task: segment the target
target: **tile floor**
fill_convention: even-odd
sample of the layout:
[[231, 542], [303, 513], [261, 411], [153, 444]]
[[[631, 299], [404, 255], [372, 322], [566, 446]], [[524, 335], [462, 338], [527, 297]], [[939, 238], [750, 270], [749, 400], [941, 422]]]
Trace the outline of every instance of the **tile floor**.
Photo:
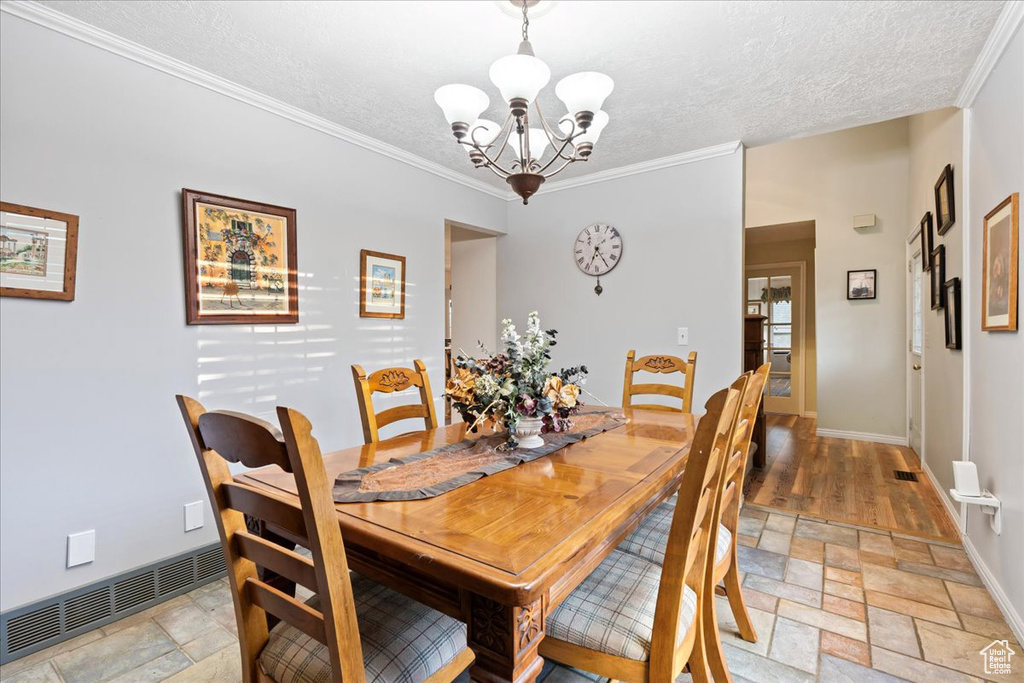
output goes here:
[[[759, 636], [756, 644], [740, 640], [724, 598], [719, 598], [722, 634], [727, 659], [735, 680], [763, 683], [812, 681], [874, 683], [897, 681], [932, 682], [1024, 681], [1024, 654], [959, 545], [781, 513], [748, 505], [743, 512], [739, 539], [746, 600]], [[239, 664], [232, 604], [225, 580], [219, 580], [139, 614], [1, 667], [0, 680], [11, 683], [50, 682], [81, 683], [203, 682], [232, 683], [239, 680]], [[995, 640], [1007, 639], [1017, 655], [1011, 675], [986, 675], [980, 650]], [[587, 679], [572, 670], [548, 665], [543, 683], [586, 683]]]

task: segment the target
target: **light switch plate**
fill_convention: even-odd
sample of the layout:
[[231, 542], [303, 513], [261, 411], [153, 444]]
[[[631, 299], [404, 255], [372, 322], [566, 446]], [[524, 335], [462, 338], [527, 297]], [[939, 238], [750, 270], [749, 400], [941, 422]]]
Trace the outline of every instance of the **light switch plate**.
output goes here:
[[203, 527], [204, 523], [203, 501], [197, 501], [184, 505], [185, 523], [185, 530], [186, 532]]
[[68, 535], [67, 550], [67, 567], [70, 568], [76, 566], [93, 562], [95, 558], [95, 530], [89, 530], [87, 531]]
[[683, 327], [679, 327], [677, 330], [677, 341], [678, 345], [684, 346], [688, 345], [689, 341], [688, 332], [688, 328]]

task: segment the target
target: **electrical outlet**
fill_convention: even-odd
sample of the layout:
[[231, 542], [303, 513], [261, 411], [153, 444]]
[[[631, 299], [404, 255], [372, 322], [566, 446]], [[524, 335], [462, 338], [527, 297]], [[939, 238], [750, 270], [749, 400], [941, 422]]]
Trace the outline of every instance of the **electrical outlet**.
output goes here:
[[204, 513], [202, 500], [184, 505], [185, 532], [200, 528], [204, 526]]
[[677, 345], [685, 346], [689, 344], [688, 328], [683, 327], [679, 327], [677, 330]]
[[87, 531], [68, 535], [67, 546], [67, 567], [70, 568], [76, 566], [93, 562], [95, 558], [95, 530], [89, 530]]

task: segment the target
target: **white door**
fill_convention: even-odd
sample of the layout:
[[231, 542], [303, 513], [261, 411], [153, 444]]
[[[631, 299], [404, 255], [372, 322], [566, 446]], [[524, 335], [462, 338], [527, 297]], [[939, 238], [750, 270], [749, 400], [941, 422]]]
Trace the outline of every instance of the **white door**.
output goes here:
[[923, 394], [922, 388], [923, 380], [923, 311], [924, 301], [922, 259], [920, 249], [910, 259], [908, 265], [908, 339], [907, 371], [909, 400], [908, 435], [910, 446], [920, 458], [922, 454]]
[[764, 402], [766, 412], [799, 415], [803, 414], [804, 377], [803, 356], [803, 318], [804, 268], [802, 263], [792, 264], [762, 265], [747, 268], [747, 313], [758, 313], [767, 317], [764, 328], [765, 360], [772, 362]]

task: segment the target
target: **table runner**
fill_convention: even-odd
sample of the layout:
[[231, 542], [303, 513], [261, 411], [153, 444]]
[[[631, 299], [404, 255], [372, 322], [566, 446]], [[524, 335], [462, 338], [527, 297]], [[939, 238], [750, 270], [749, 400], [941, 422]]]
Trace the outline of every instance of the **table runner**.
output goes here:
[[469, 439], [437, 449], [342, 473], [336, 478], [333, 493], [334, 501], [338, 503], [417, 500], [434, 497], [494, 474], [553, 453], [567, 446], [597, 434], [619, 427], [628, 421], [622, 412], [615, 411], [592, 411], [573, 416], [573, 426], [566, 432], [541, 434], [545, 445], [534, 449], [503, 450], [507, 435], [498, 434]]

